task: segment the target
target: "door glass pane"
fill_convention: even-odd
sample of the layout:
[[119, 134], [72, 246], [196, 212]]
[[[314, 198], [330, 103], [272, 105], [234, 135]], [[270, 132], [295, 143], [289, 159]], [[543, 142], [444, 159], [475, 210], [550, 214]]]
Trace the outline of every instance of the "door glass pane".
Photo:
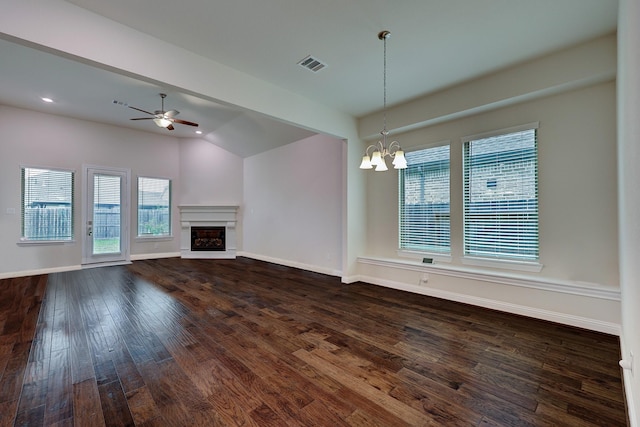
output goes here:
[[121, 252], [120, 229], [121, 213], [120, 204], [121, 178], [117, 176], [94, 174], [94, 181], [93, 224], [93, 254], [111, 254]]

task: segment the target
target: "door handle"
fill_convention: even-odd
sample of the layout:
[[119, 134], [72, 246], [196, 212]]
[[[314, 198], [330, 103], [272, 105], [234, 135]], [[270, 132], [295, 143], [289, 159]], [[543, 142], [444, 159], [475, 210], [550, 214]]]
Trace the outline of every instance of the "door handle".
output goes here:
[[92, 236], [92, 227], [90, 224], [87, 228], [87, 234], [88, 236]]

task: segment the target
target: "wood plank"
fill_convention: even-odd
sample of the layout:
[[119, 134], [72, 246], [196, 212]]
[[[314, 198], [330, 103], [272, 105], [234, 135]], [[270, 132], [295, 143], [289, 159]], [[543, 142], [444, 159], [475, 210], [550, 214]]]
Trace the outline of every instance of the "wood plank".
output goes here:
[[97, 384], [95, 380], [89, 379], [73, 384], [73, 406], [74, 424], [77, 426], [83, 426], [100, 427], [106, 425], [101, 404], [101, 399]]
[[114, 381], [97, 386], [101, 405], [103, 418], [106, 426], [133, 426], [134, 422], [127, 404], [126, 398], [118, 381]]

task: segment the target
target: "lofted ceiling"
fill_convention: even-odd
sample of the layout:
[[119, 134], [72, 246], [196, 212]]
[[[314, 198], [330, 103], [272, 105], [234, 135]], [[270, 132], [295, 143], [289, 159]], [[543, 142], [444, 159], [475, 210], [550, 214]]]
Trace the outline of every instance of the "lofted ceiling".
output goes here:
[[[617, 0], [238, 0], [231, 1], [187, 0], [180, 2], [165, 0], [66, 0], [73, 4], [129, 27], [318, 102], [336, 110], [359, 118], [382, 108], [382, 42], [376, 37], [379, 30], [388, 29], [393, 33], [387, 44], [387, 69], [388, 105], [397, 104], [590, 39], [615, 32], [617, 19]], [[222, 105], [193, 93], [185, 93], [150, 79], [126, 76], [37, 49], [0, 36], [0, 103], [146, 131], [167, 133], [149, 121], [130, 121], [141, 114], [114, 101], [149, 111], [160, 109], [159, 92], [167, 93], [165, 109], [179, 109], [181, 119], [198, 122], [204, 138], [238, 155], [245, 157], [310, 136], [311, 132], [234, 106]], [[317, 73], [301, 68], [297, 63], [310, 54], [328, 65]], [[171, 136], [197, 138], [192, 127], [177, 125]], [[47, 95], [57, 101], [52, 105], [44, 105], [38, 99]]]

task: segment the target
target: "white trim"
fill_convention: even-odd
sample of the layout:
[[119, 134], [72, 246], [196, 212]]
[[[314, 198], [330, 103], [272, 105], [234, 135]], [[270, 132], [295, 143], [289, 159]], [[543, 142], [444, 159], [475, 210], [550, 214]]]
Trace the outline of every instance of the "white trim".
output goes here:
[[493, 259], [468, 256], [461, 257], [461, 262], [466, 265], [495, 268], [531, 272], [540, 272], [544, 265], [536, 262], [500, 259]]
[[4, 273], [0, 273], [0, 279], [7, 279], [21, 277], [41, 275], [57, 273], [62, 272], [74, 271], [82, 269], [82, 265], [72, 265], [70, 266], [58, 267], [38, 269], [36, 270], [29, 270], [12, 272]]
[[357, 257], [359, 263], [392, 268], [460, 278], [530, 288], [540, 290], [556, 292], [615, 301], [620, 301], [620, 289], [613, 288], [602, 285], [556, 279], [514, 274], [476, 269], [460, 266], [454, 266], [433, 264], [431, 265], [400, 260], [385, 259], [368, 257]]
[[138, 236], [134, 237], [134, 241], [139, 243], [150, 242], [166, 241], [170, 241], [174, 240], [174, 236], [172, 235], [168, 235], [166, 236]]
[[180, 252], [170, 252], [166, 253], [156, 253], [136, 254], [132, 254], [130, 258], [132, 261], [136, 261], [152, 259], [171, 258], [178, 257], [182, 256]]
[[539, 122], [534, 122], [530, 123], [497, 130], [489, 131], [467, 136], [462, 136], [461, 141], [463, 143], [479, 139], [487, 138], [495, 136], [529, 130], [539, 128]]
[[[623, 380], [623, 384], [627, 405], [628, 417], [631, 427], [639, 427], [635, 405], [632, 403], [635, 402], [633, 395], [633, 378], [637, 373], [627, 369], [621, 369]], [[629, 354], [629, 351], [625, 344], [625, 339], [620, 340], [622, 358]], [[638, 368], [637, 362], [635, 362], [634, 370]]]
[[395, 289], [444, 299], [510, 313], [577, 327], [609, 334], [619, 336], [621, 332], [621, 328], [619, 324], [607, 322], [541, 309], [534, 308], [500, 301], [483, 298], [437, 289], [385, 280], [369, 276], [362, 275], [358, 277], [360, 281], [376, 285]]
[[39, 166], [31, 164], [19, 164], [20, 171], [25, 168], [35, 169], [46, 170], [62, 172], [71, 172], [75, 175], [77, 171], [76, 169], [72, 168], [57, 167]]
[[[96, 165], [90, 164], [82, 164], [82, 182], [81, 180], [82, 199], [81, 233], [82, 239], [82, 265], [89, 269], [91, 264], [95, 263], [99, 266], [107, 265], [112, 262], [116, 264], [121, 263], [130, 263], [130, 252], [131, 242], [130, 238], [131, 220], [131, 194], [132, 176], [131, 169]], [[93, 188], [93, 183], [89, 184], [89, 173], [96, 173], [104, 172], [105, 174], [120, 175], [124, 181], [121, 185], [121, 202], [120, 209], [121, 213], [120, 234], [121, 250], [122, 248], [121, 257], [116, 254], [108, 254], [92, 255], [91, 243], [86, 235], [89, 212], [93, 212], [93, 207], [88, 205], [94, 201], [89, 200], [89, 187]], [[99, 261], [102, 257], [106, 261]]]
[[[173, 239], [173, 219], [174, 215], [173, 210], [173, 179], [165, 177], [155, 177], [143, 175], [136, 175], [135, 182], [135, 195], [132, 195], [132, 198], [135, 202], [136, 221], [135, 222], [135, 239]], [[141, 178], [144, 178], [158, 180], [166, 180], [169, 184], [169, 234], [167, 235], [156, 236], [138, 235], [139, 227], [139, 204], [140, 190], [139, 186]], [[130, 185], [133, 186], [133, 181]]]
[[[78, 185], [78, 175], [76, 170], [72, 168], [68, 169], [64, 168], [37, 166], [35, 166], [24, 164], [19, 164], [21, 192], [21, 199], [24, 199], [24, 193], [25, 191], [23, 179], [23, 169], [37, 169], [46, 171], [65, 172], [71, 173], [72, 177], [71, 196], [71, 207], [72, 213], [71, 218], [72, 222], [71, 227], [72, 237], [68, 240], [31, 240], [24, 237], [21, 237], [17, 244], [18, 246], [39, 245], [51, 245], [75, 243], [75, 229], [74, 227], [77, 220], [77, 214], [76, 205], [77, 195], [75, 189], [76, 185]], [[20, 235], [24, 232], [22, 223], [24, 219], [24, 206], [22, 202], [20, 204], [20, 212], [19, 214], [21, 223], [20, 228]]]
[[361, 276], [357, 275], [351, 275], [349, 276], [342, 276], [341, 279], [341, 283], [348, 285], [349, 284], [355, 283], [359, 281], [361, 281]]
[[69, 240], [34, 240], [22, 239], [15, 243], [16, 245], [25, 247], [32, 246], [37, 246], [58, 245], [69, 245], [77, 243], [75, 239]]
[[296, 268], [327, 275], [341, 277], [342, 271], [329, 268], [287, 260], [241, 251], [239, 251], [236, 255], [272, 263], [290, 267]]
[[116, 260], [118, 261], [113, 261], [99, 262], [88, 264], [84, 264], [82, 265], [82, 269], [89, 269], [103, 267], [118, 266], [125, 265], [129, 265], [133, 263], [129, 260]]

